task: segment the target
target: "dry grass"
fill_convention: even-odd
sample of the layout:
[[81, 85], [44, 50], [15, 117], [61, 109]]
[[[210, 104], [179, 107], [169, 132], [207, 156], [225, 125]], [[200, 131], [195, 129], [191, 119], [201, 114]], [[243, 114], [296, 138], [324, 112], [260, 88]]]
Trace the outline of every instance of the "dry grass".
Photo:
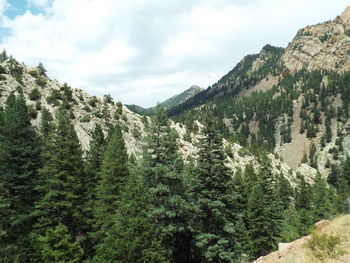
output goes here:
[[[290, 243], [287, 248], [280, 251], [274, 252], [266, 256], [255, 261], [257, 263], [332, 263], [350, 263], [350, 215], [344, 215], [336, 218], [326, 225], [322, 225], [314, 230], [314, 234], [302, 238]], [[309, 244], [314, 241], [313, 247]], [[335, 238], [328, 238], [333, 237]]]

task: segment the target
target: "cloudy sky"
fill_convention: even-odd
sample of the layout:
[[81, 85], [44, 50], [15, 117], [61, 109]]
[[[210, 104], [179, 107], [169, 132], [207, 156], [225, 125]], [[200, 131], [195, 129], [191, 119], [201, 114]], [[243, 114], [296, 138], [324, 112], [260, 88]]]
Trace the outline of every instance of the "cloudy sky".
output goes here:
[[194, 84], [206, 87], [214, 83], [237, 63], [246, 54], [258, 52], [266, 44], [285, 47], [293, 38], [299, 28], [334, 18], [341, 13], [350, 1], [346, 0], [181, 0], [0, 0], [0, 49], [5, 49], [17, 59], [28, 65], [36, 65], [41, 61], [47, 69], [49, 76], [63, 82], [69, 83], [72, 87], [85, 89], [91, 94], [96, 95], [111, 94], [116, 101], [148, 107], [188, 88]]

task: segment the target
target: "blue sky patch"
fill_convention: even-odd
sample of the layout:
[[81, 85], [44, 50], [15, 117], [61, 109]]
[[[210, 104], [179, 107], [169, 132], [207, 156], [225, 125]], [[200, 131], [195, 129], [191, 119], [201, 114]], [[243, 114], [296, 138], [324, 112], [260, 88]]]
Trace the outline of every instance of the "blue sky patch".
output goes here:
[[21, 15], [25, 13], [28, 9], [32, 14], [37, 14], [41, 12], [41, 10], [37, 8], [32, 5], [29, 5], [27, 1], [23, 0], [10, 0], [9, 2], [8, 0], [9, 8], [5, 11], [5, 15], [11, 19], [17, 16], [17, 15]]

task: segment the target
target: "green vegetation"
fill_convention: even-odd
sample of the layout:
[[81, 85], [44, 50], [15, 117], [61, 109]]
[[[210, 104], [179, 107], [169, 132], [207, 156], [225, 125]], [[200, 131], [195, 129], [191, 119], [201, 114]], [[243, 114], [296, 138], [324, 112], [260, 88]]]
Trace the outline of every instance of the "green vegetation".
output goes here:
[[41, 94], [39, 90], [36, 88], [34, 88], [29, 94], [29, 99], [35, 101], [40, 99], [41, 98]]
[[82, 123], [86, 122], [90, 122], [91, 120], [91, 116], [88, 114], [84, 115], [80, 120], [80, 122], [84, 122]]
[[311, 235], [311, 239], [307, 242], [307, 247], [311, 249], [313, 254], [322, 261], [327, 259], [328, 258], [333, 258], [337, 255], [337, 251], [336, 247], [340, 244], [341, 240], [340, 236], [339, 235], [323, 233], [318, 232], [320, 231], [314, 230]]

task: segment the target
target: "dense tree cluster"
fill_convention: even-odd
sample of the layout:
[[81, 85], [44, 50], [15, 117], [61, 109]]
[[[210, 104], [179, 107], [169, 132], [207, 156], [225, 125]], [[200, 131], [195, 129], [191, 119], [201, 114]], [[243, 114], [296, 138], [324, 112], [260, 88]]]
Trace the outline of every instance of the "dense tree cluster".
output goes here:
[[[216, 119], [208, 112], [202, 122], [204, 126], [195, 130], [200, 134], [198, 159], [190, 163], [184, 163], [177, 147], [178, 134], [172, 127], [163, 107], [157, 106], [152, 120], [148, 125], [148, 134], [145, 139], [143, 154], [139, 160], [131, 160], [126, 151], [121, 128], [116, 124], [106, 135], [98, 124], [93, 131], [90, 151], [84, 156], [66, 107], [62, 105], [57, 115], [52, 117], [44, 107], [40, 128], [37, 132], [31, 125], [28, 110], [23, 97], [10, 95], [0, 115], [0, 246], [1, 262], [171, 262], [175, 263], [190, 262], [238, 262], [253, 259], [274, 250], [279, 241], [289, 241], [304, 234], [315, 221], [341, 211], [344, 203], [349, 198], [350, 176], [350, 158], [339, 168], [335, 166], [329, 180], [330, 186], [319, 174], [312, 183], [300, 174], [293, 187], [285, 176], [273, 174], [271, 164], [264, 151], [259, 151], [260, 167], [254, 168], [250, 165], [235, 174], [225, 166], [226, 157]], [[65, 98], [70, 99], [68, 87]]]

